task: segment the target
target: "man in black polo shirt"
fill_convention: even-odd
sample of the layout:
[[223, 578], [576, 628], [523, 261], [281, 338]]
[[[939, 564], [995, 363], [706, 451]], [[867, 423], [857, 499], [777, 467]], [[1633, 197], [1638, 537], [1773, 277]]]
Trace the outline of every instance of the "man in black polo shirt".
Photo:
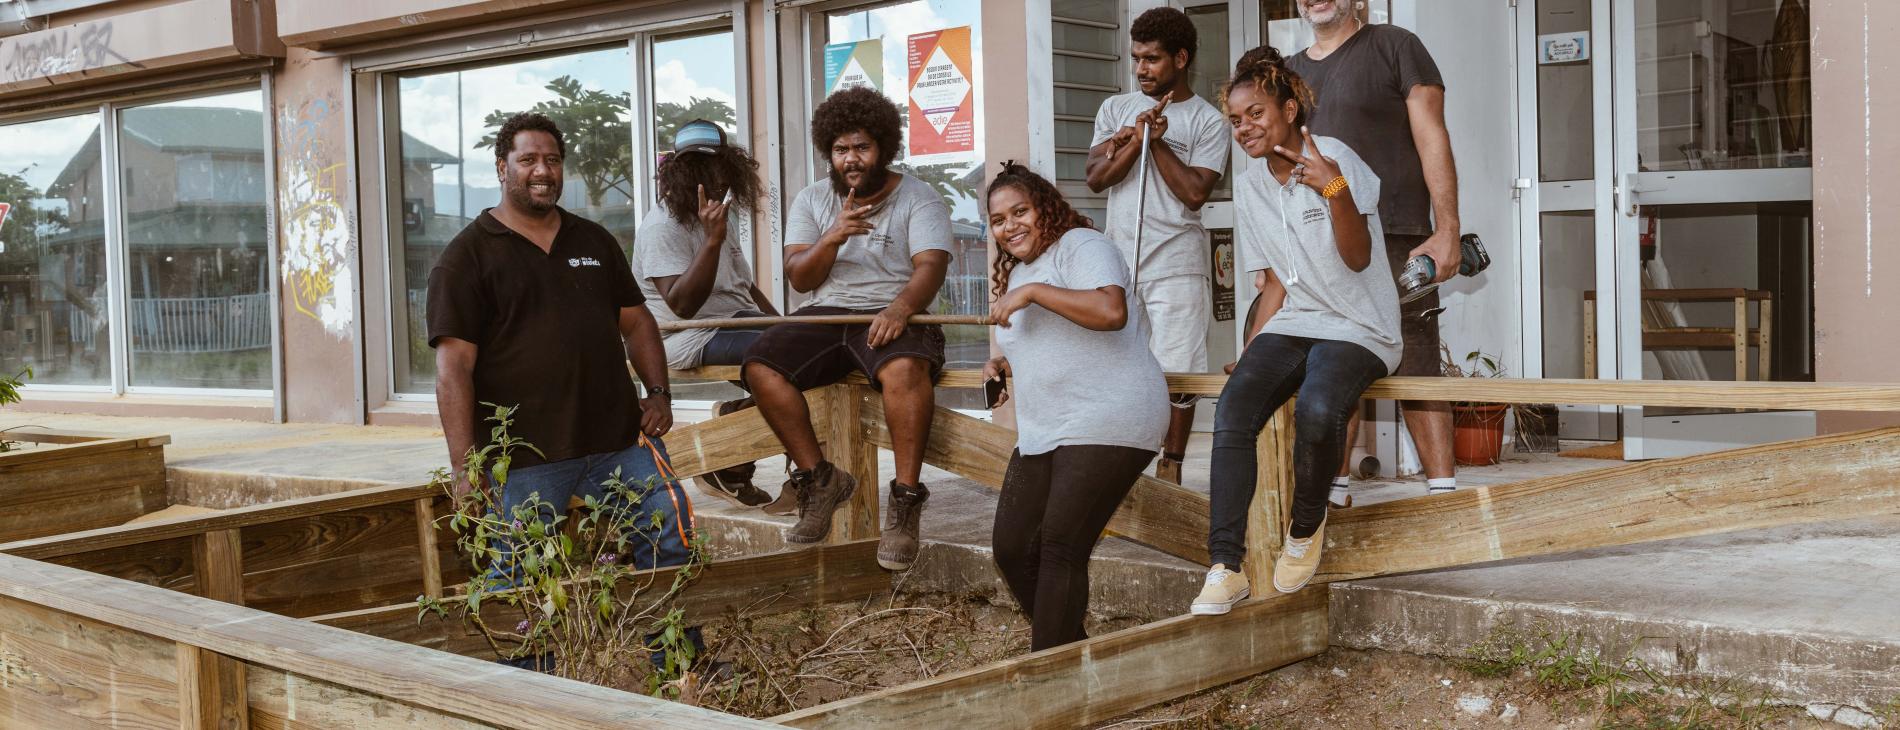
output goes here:
[[[428, 313], [430, 343], [436, 350], [438, 411], [453, 463], [459, 472], [465, 454], [488, 443], [490, 428], [478, 425], [478, 403], [517, 406], [511, 433], [540, 450], [515, 449], [498, 505], [508, 515], [535, 492], [556, 511], [565, 510], [573, 496], [609, 499], [601, 486], [618, 470], [621, 481], [646, 494], [639, 509], [663, 515], [658, 528], [644, 518], [627, 562], [641, 569], [682, 564], [688, 560], [693, 518], [689, 499], [677, 481], [662, 476], [665, 451], [660, 438], [672, 425], [665, 358], [658, 331], [618, 243], [605, 228], [557, 207], [562, 188], [564, 139], [553, 122], [540, 114], [519, 114], [507, 120], [496, 136], [497, 170], [504, 190], [500, 205], [483, 212], [451, 241], [430, 275]], [[625, 368], [629, 356], [648, 393], [641, 401]], [[457, 495], [473, 487], [458, 476]]]

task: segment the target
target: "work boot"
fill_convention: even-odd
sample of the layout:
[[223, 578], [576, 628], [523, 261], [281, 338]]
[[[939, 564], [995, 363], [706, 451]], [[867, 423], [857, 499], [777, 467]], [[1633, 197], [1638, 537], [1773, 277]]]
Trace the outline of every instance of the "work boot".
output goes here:
[[1320, 563], [1324, 540], [1324, 520], [1310, 538], [1300, 539], [1286, 538], [1282, 552], [1275, 564], [1272, 583], [1280, 593], [1293, 593], [1305, 586], [1315, 574]]
[[1244, 574], [1229, 569], [1226, 565], [1217, 563], [1210, 568], [1204, 580], [1204, 588], [1190, 605], [1190, 615], [1220, 615], [1228, 613], [1233, 604], [1248, 597], [1250, 593], [1250, 585]]
[[898, 571], [907, 570], [915, 561], [919, 548], [920, 516], [929, 495], [927, 488], [921, 483], [914, 488], [899, 484], [893, 480], [890, 484], [890, 493], [885, 512], [886, 517], [882, 530], [877, 556], [879, 565], [887, 570]]
[[798, 470], [793, 473], [792, 481], [801, 483], [797, 486], [799, 520], [785, 534], [786, 541], [795, 545], [809, 545], [823, 540], [829, 533], [834, 512], [850, 499], [856, 488], [855, 479], [849, 474], [836, 469], [830, 462], [822, 461], [811, 471]]
[[778, 496], [769, 503], [759, 508], [767, 514], [777, 516], [790, 516], [799, 514], [800, 493], [802, 486], [796, 478], [785, 480]]

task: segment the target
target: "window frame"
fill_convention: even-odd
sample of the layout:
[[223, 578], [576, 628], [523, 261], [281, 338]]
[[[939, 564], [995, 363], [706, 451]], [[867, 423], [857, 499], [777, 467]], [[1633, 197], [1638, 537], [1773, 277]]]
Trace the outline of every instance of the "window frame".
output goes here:
[[[18, 114], [0, 115], [0, 128], [92, 113], [98, 117], [100, 167], [114, 174], [101, 174], [101, 185], [107, 294], [109, 385], [86, 385], [26, 383], [22, 392], [33, 394], [57, 393], [262, 399], [271, 398], [276, 421], [284, 419], [282, 332], [280, 290], [278, 239], [275, 127], [272, 111], [273, 85], [269, 74], [247, 73], [177, 88], [158, 89], [117, 96], [103, 101], [54, 106]], [[260, 115], [265, 171], [265, 240], [269, 242], [266, 260], [271, 327], [270, 344], [271, 388], [264, 389], [131, 385], [131, 358], [129, 326], [129, 246], [125, 239], [124, 192], [118, 142], [122, 131], [121, 112], [132, 108], [256, 90], [261, 96]]]
[[[496, 31], [402, 49], [368, 52], [345, 59], [353, 97], [361, 101], [349, 118], [355, 131], [353, 164], [376, 174], [357, 178], [359, 229], [363, 236], [377, 235], [379, 242], [363, 241], [363, 283], [376, 292], [364, 295], [362, 382], [374, 382], [382, 405], [434, 404], [434, 392], [402, 392], [397, 388], [396, 334], [406, 331], [406, 296], [397, 297], [402, 274], [396, 258], [401, 232], [401, 184], [390, 177], [401, 167], [397, 85], [401, 76], [421, 71], [437, 72], [526, 61], [593, 50], [626, 48], [630, 65], [631, 151], [638, 168], [632, 171], [634, 225], [642, 223], [653, 196], [655, 145], [652, 133], [655, 105], [652, 64], [655, 43], [682, 36], [730, 31], [733, 39], [737, 139], [749, 140], [753, 129], [747, 111], [749, 57], [744, 0], [713, 9], [668, 5]], [[678, 406], [705, 407], [710, 402], [681, 401]]]

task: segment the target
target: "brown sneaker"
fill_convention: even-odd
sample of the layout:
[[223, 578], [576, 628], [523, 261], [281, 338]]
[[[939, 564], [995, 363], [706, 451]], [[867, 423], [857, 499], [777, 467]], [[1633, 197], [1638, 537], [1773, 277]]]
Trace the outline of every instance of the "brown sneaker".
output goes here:
[[799, 496], [802, 486], [796, 478], [791, 478], [784, 481], [780, 494], [769, 503], [759, 508], [767, 514], [777, 516], [790, 516], [798, 514], [800, 498]]
[[786, 542], [799, 545], [807, 545], [819, 542], [828, 535], [834, 512], [850, 499], [855, 490], [856, 482], [850, 474], [837, 470], [830, 462], [821, 462], [807, 473], [794, 472], [793, 481], [803, 482], [799, 490], [799, 521], [785, 533]]
[[900, 485], [893, 480], [890, 484], [890, 493], [885, 512], [886, 517], [876, 557], [880, 566], [891, 571], [906, 571], [915, 561], [919, 549], [920, 516], [929, 495], [927, 488], [921, 483], [914, 488]]
[[737, 506], [746, 507], [756, 507], [772, 501], [772, 496], [752, 484], [751, 479], [755, 471], [755, 464], [748, 463], [701, 475], [694, 480], [702, 493], [721, 498]]

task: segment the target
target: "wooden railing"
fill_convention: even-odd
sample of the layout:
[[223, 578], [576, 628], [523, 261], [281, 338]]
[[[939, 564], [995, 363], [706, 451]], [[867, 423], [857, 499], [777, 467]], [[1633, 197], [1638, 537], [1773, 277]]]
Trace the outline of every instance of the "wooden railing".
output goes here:
[[[445, 621], [417, 622], [413, 597], [447, 591], [465, 575], [446, 535], [428, 527], [444, 507], [433, 488], [421, 485], [386, 487], [226, 511], [214, 515], [17, 541], [0, 547], [0, 618], [10, 630], [83, 635], [131, 647], [118, 652], [139, 688], [104, 687], [96, 678], [64, 674], [17, 703], [54, 721], [135, 700], [162, 723], [168, 706], [187, 717], [249, 716], [260, 723], [353, 724], [367, 717], [427, 720], [444, 717], [511, 726], [745, 726], [746, 721], [429, 652], [421, 646], [478, 654], [481, 646]], [[1326, 582], [1641, 542], [1841, 518], [1900, 514], [1900, 428], [1888, 428], [1522, 481], [1335, 511], [1329, 518], [1325, 558], [1314, 585], [1299, 593], [1246, 600], [1225, 617], [1168, 619], [1002, 662], [771, 718], [802, 727], [972, 726], [1063, 727], [1096, 722], [1311, 656], [1326, 649]], [[1367, 396], [1418, 399], [1900, 411], [1900, 385], [1482, 380], [1387, 378]], [[874, 564], [879, 489], [859, 489], [818, 549], [714, 562], [681, 601], [702, 616], [763, 595], [780, 595], [784, 606], [810, 606], [888, 591], [889, 577]], [[889, 446], [881, 400], [860, 379], [809, 391], [812, 419], [828, 458], [867, 484], [880, 484], [875, 449]], [[1207, 496], [1144, 475], [1111, 522], [1113, 532], [1168, 554], [1205, 563]], [[1261, 435], [1260, 479], [1247, 536], [1249, 578], [1264, 589], [1291, 504], [1291, 418], [1282, 410]], [[689, 476], [783, 452], [755, 408], [677, 429], [666, 438], [677, 472]], [[1016, 434], [987, 422], [940, 408], [933, 421], [926, 463], [998, 489]], [[106, 654], [79, 643], [16, 659], [0, 656], [0, 671], [42, 671], [55, 666], [96, 666]], [[1224, 376], [1169, 376], [1175, 392], [1218, 394]], [[69, 694], [91, 698], [74, 707], [60, 682], [90, 683]], [[977, 373], [946, 373], [951, 385], [976, 385]], [[691, 375], [724, 379], [735, 372], [706, 368]], [[329, 714], [290, 718], [291, 706]], [[406, 647], [337, 629], [402, 640]]]

